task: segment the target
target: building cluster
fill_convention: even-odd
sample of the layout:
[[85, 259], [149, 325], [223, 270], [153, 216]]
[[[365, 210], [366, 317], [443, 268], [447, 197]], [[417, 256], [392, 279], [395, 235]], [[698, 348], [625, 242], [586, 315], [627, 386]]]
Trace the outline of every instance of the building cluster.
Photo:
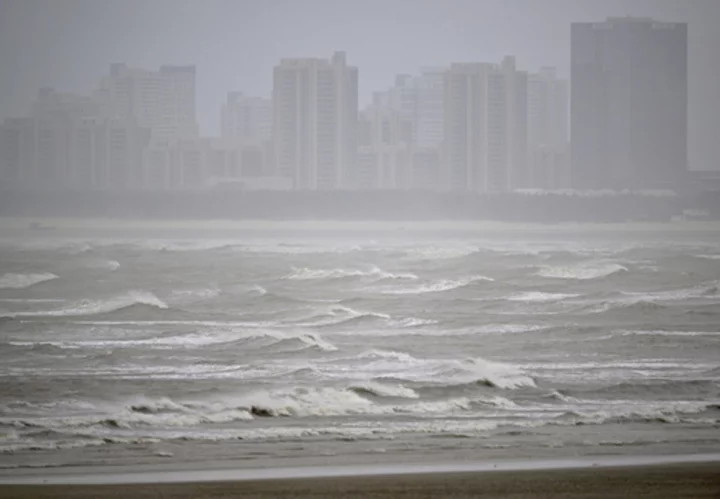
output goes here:
[[194, 66], [164, 66], [156, 70], [136, 69], [114, 63], [90, 96], [69, 95], [42, 88], [27, 117], [8, 119], [0, 126], [0, 180], [2, 184], [28, 188], [188, 190], [223, 188], [266, 190], [390, 190], [504, 192], [522, 189], [561, 189], [652, 188], [674, 186], [687, 170], [687, 25], [655, 22], [648, 19], [620, 18], [598, 23], [577, 23], [572, 26], [571, 85], [548, 66], [534, 73], [520, 70], [511, 56], [496, 63], [471, 62], [421, 69], [417, 75], [399, 75], [390, 89], [374, 93], [368, 106], [358, 108], [358, 69], [350, 65], [342, 51], [328, 58], [283, 59], [274, 69], [271, 99], [230, 92], [220, 112], [221, 136], [201, 136], [196, 119], [196, 74]]

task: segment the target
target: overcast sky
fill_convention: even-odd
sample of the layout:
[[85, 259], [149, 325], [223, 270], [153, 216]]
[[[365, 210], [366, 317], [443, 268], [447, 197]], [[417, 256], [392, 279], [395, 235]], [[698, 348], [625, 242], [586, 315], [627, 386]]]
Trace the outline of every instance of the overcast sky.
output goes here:
[[442, 65], [454, 61], [497, 61], [506, 54], [516, 55], [520, 68], [533, 70], [542, 65], [555, 65], [566, 76], [569, 71], [571, 21], [598, 21], [610, 16], [633, 15], [690, 23], [690, 162], [693, 169], [719, 168], [720, 138], [720, 0], [0, 0], [0, 117], [24, 115], [40, 86], [49, 86], [61, 91], [90, 93], [111, 62], [124, 62], [132, 66], [155, 68], [162, 64], [197, 64], [198, 116], [203, 133], [216, 134], [219, 130], [219, 107], [230, 89], [255, 95], [270, 96], [273, 66], [282, 57], [306, 56], [327, 57], [335, 50], [346, 50], [350, 63], [359, 67], [361, 102], [367, 101], [372, 91], [389, 87], [395, 74], [416, 72], [419, 67]]

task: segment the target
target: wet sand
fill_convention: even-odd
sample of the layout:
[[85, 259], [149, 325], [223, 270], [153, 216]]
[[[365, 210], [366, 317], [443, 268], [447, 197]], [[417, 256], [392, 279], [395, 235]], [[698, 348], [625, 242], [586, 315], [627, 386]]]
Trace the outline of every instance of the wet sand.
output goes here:
[[720, 499], [720, 462], [619, 467], [514, 471], [494, 471], [336, 477], [324, 478], [299, 478], [208, 482], [93, 485], [0, 485], [0, 497], [7, 499], [84, 498], [110, 499], [183, 498], [336, 498], [340, 497], [363, 498], [511, 498], [515, 499], [562, 498], [587, 498]]

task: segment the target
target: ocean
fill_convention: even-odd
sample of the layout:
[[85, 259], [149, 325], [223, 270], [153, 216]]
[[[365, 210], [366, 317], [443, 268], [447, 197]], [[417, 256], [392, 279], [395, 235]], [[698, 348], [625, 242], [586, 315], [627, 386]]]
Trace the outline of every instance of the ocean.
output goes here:
[[648, 229], [569, 227], [453, 231], [387, 230], [245, 231], [208, 234], [119, 231], [5, 231], [0, 238], [0, 469], [229, 461], [245, 467], [285, 464], [470, 459], [509, 457], [700, 453], [720, 449], [720, 230], [686, 230], [660, 225]]

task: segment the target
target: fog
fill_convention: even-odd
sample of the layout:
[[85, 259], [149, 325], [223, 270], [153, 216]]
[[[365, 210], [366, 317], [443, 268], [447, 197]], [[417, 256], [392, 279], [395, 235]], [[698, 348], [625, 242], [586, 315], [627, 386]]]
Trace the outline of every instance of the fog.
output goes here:
[[418, 497], [720, 497], [720, 98], [720, 0], [0, 0], [0, 497]]
[[[108, 214], [95, 191], [154, 191], [160, 200], [169, 191], [193, 191], [219, 188], [262, 192], [292, 190], [403, 191], [398, 197], [418, 197], [417, 192], [510, 193], [527, 203], [527, 192], [546, 192], [545, 197], [592, 196], [601, 191], [675, 191], [683, 200], [660, 211], [682, 218], [684, 211], [714, 212], [718, 202], [707, 191], [718, 190], [720, 101], [714, 97], [720, 84], [720, 66], [715, 47], [720, 46], [720, 5], [712, 0], [507, 1], [317, 0], [229, 1], [1, 0], [0, 5], [0, 120], [6, 120], [0, 150], [3, 191], [10, 191], [1, 207], [6, 215], [55, 213], [70, 216], [84, 215], [72, 207], [50, 204], [44, 191], [73, 191], [88, 213]], [[621, 98], [598, 106], [610, 110], [605, 127], [618, 135], [581, 146], [583, 136], [597, 136], [599, 131], [582, 126], [596, 118], [570, 118], [590, 97], [571, 102], [573, 83], [571, 24], [626, 17], [687, 24], [687, 47], [682, 35], [674, 47], [658, 51], [659, 68], [676, 67], [677, 83], [669, 84], [666, 69], [650, 70], [634, 92], [653, 81], [658, 85], [646, 93], [670, 92], [655, 103], [637, 104], [660, 111], [636, 124], [623, 122], [648, 111], [638, 107], [621, 116]], [[281, 151], [298, 138], [279, 125], [285, 118], [272, 90], [281, 82], [274, 77], [284, 61], [300, 58], [321, 59], [332, 65], [334, 53], [342, 53], [346, 83], [333, 82], [335, 95], [350, 96], [336, 112], [330, 133], [339, 134], [327, 166], [319, 159]], [[493, 167], [487, 133], [477, 128], [450, 133], [467, 103], [454, 110], [442, 95], [451, 78], [462, 78], [459, 63], [481, 63], [505, 73], [504, 117], [503, 155]], [[54, 141], [68, 144], [48, 151], [27, 144], [59, 105], [85, 109], [67, 112], [126, 121], [115, 125], [131, 136], [119, 164], [101, 164], [99, 146], [80, 151], [70, 130], [54, 128]], [[175, 85], [176, 94], [144, 94], [139, 82], [131, 104], [117, 104], [118, 81], [123, 78]], [[302, 213], [305, 218], [343, 216], [341, 210], [318, 208]], [[457, 140], [476, 140], [479, 150], [461, 159]], [[198, 172], [189, 172], [180, 158], [189, 153], [201, 156]], [[160, 206], [126, 214], [139, 217], [170, 210]], [[472, 208], [467, 218], [494, 218], [483, 208]], [[446, 205], [440, 194], [425, 194], [428, 205]], [[324, 148], [305, 136], [298, 143], [311, 150]], [[380, 193], [390, 214], [395, 210], [392, 195]], [[402, 100], [407, 91], [418, 92], [411, 105]], [[649, 122], [673, 124], [673, 131], [651, 126]], [[618, 214], [619, 219], [644, 218], [635, 212]], [[15, 119], [43, 115], [31, 125]], [[624, 125], [636, 141], [623, 143]], [[272, 217], [271, 210], [258, 210], [253, 217]], [[453, 214], [426, 210], [432, 219]], [[124, 65], [113, 80], [111, 65]], [[357, 203], [369, 206], [372, 197], [359, 197]], [[223, 157], [221, 166], [213, 166], [212, 157]], [[630, 91], [622, 81], [614, 92]], [[409, 75], [406, 83], [398, 83], [397, 75]], [[39, 89], [49, 89], [42, 104]], [[307, 122], [307, 130], [319, 130], [318, 125]], [[83, 102], [67, 104], [73, 95]], [[229, 217], [240, 208], [228, 206]], [[578, 204], [580, 212], [594, 208]]]

